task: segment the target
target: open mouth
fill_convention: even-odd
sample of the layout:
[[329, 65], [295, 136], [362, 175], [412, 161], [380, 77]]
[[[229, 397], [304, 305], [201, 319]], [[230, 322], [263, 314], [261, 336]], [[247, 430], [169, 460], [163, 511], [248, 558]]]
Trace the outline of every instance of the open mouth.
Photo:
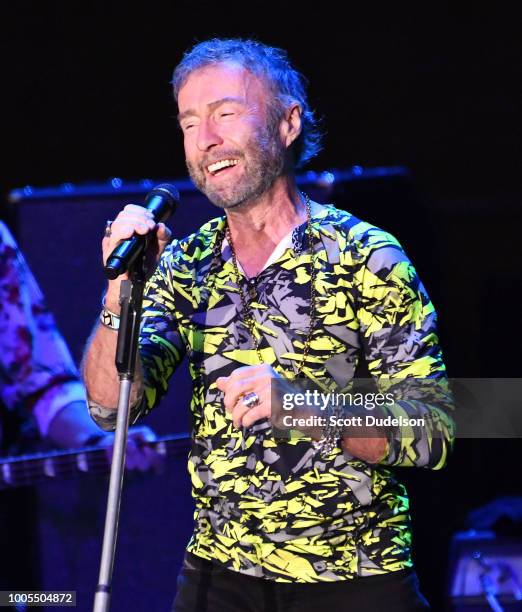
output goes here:
[[237, 159], [232, 159], [226, 159], [220, 160], [211, 164], [206, 167], [207, 171], [213, 176], [222, 173], [227, 170], [227, 169], [237, 165], [240, 161]]

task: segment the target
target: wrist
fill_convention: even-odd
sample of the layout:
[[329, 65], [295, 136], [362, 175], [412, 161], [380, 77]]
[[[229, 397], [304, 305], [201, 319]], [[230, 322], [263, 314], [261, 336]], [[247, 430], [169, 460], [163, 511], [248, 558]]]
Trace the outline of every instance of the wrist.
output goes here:
[[111, 288], [111, 285], [117, 281], [111, 281], [109, 287], [102, 300], [102, 307], [106, 308], [113, 313], [119, 317], [121, 310], [119, 299], [119, 281], [117, 287]]
[[99, 318], [101, 324], [105, 327], [112, 330], [118, 331], [120, 326], [120, 309], [119, 304], [116, 313], [107, 303], [106, 299], [106, 295], [102, 300], [102, 307]]
[[383, 461], [389, 455], [389, 443], [386, 437], [378, 437], [356, 438], [349, 436], [343, 436], [341, 440], [341, 446], [347, 453], [368, 463], [377, 464]]
[[[341, 439], [341, 445], [344, 451], [355, 457], [363, 460], [371, 464], [376, 464], [382, 462], [389, 454], [390, 443], [389, 433], [386, 428], [379, 426], [366, 424], [366, 412], [355, 409], [354, 413], [355, 419], [354, 424], [343, 428]], [[379, 407], [377, 407], [373, 416], [379, 418], [384, 416], [384, 411]]]

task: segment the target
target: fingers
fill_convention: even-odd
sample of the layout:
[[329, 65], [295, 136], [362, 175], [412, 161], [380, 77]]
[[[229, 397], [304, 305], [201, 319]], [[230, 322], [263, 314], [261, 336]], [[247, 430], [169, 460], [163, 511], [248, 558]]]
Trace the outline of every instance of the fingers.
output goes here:
[[148, 427], [143, 425], [141, 426], [134, 426], [129, 428], [128, 435], [129, 439], [133, 439], [138, 441], [147, 442], [153, 442], [157, 440], [157, 435]]
[[163, 457], [160, 455], [153, 449], [145, 445], [139, 445], [134, 440], [130, 440], [127, 445], [126, 452], [126, 468], [129, 470], [139, 470], [140, 472], [144, 472], [152, 468], [156, 473], [160, 473], [163, 469], [164, 463]]
[[122, 240], [130, 238], [134, 233], [144, 235], [155, 229], [156, 225], [152, 213], [144, 207], [136, 205], [128, 204], [120, 212], [111, 224], [111, 235], [109, 238], [109, 246], [116, 246]]
[[[171, 231], [166, 227], [164, 223], [156, 223], [153, 216], [152, 212], [142, 206], [130, 204], [124, 207], [112, 222], [110, 228], [110, 235], [103, 238], [102, 243], [103, 261], [105, 265], [109, 256], [112, 252], [121, 242], [130, 238], [134, 235], [146, 235], [154, 231], [156, 240], [151, 240], [148, 249], [147, 266], [151, 275], [159, 258], [172, 237]], [[128, 275], [122, 275], [119, 279], [121, 280]]]
[[259, 404], [249, 409], [243, 402], [241, 398], [232, 411], [232, 418], [235, 427], [249, 427], [260, 420], [271, 416], [271, 407], [270, 388], [269, 385], [263, 388], [257, 388], [253, 390], [259, 396]]
[[[271, 367], [264, 364], [259, 366], [249, 366], [238, 368], [228, 377], [219, 377], [216, 381], [217, 388], [224, 392], [223, 401], [225, 409], [232, 417], [234, 427], [248, 427], [257, 421], [271, 415], [271, 382], [277, 375]], [[260, 405], [249, 408], [243, 403], [242, 399], [248, 392], [254, 392], [259, 396]]]
[[229, 377], [218, 377], [216, 380], [216, 384], [219, 389], [226, 392], [231, 384], [244, 378], [249, 378], [265, 374], [270, 377], [274, 377], [277, 376], [274, 370], [269, 365], [263, 364], [253, 366], [244, 366], [235, 369]]
[[226, 391], [226, 390], [230, 377], [218, 377], [216, 380], [216, 385], [220, 391]]
[[151, 212], [141, 206], [129, 204], [122, 210], [112, 222], [110, 229], [110, 236], [105, 236], [102, 241], [103, 259], [105, 264], [109, 255], [114, 249], [119, 244], [124, 240], [129, 239], [133, 234], [144, 235], [155, 229], [156, 225]]
[[144, 451], [145, 449], [139, 445], [135, 439], [129, 439], [127, 443], [126, 452], [126, 469], [131, 470], [137, 470], [141, 472], [147, 471], [151, 466], [148, 455]]
[[126, 453], [126, 465], [128, 469], [136, 469], [143, 472], [153, 467], [155, 471], [159, 471], [163, 464], [162, 457], [153, 449], [146, 444], [158, 440], [156, 435], [148, 426], [136, 426], [129, 429]]
[[243, 427], [247, 428], [251, 426], [258, 421], [264, 418], [270, 417], [270, 412], [265, 403], [262, 401], [260, 405], [250, 409], [247, 409], [247, 411], [242, 417], [237, 427]]
[[[159, 473], [163, 467], [163, 457], [157, 453], [154, 449], [146, 445], [157, 440], [156, 434], [147, 426], [137, 426], [129, 429], [126, 450], [125, 467], [129, 470], [136, 470], [143, 472], [153, 468], [155, 472]], [[108, 459], [111, 463], [114, 449], [114, 436], [106, 436], [101, 445], [105, 446]]]
[[232, 409], [227, 411], [231, 413], [234, 426], [237, 428], [243, 427], [243, 419], [248, 412], [254, 409], [249, 409], [240, 399]]
[[256, 391], [256, 388], [259, 387], [259, 381], [254, 377], [248, 377], [230, 381], [227, 385], [224, 397], [224, 404], [226, 412], [232, 412], [239, 400], [249, 391]]

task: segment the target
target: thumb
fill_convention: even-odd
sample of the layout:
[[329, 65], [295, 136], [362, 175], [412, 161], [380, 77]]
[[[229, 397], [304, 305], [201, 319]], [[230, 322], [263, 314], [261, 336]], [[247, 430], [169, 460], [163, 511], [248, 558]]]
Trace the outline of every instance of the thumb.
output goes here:
[[168, 227], [163, 223], [157, 223], [156, 234], [160, 248], [162, 251], [169, 242], [170, 242], [172, 237], [172, 233]]

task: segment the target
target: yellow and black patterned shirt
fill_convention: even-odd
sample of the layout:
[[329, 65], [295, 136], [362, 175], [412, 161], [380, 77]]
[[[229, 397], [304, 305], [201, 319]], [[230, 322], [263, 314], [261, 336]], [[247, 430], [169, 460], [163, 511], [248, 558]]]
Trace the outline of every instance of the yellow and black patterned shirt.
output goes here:
[[[266, 419], [243, 431], [234, 427], [215, 382], [218, 377], [230, 375], [235, 368], [259, 363], [250, 332], [242, 320], [239, 284], [247, 281], [242, 275], [237, 279], [228, 248], [221, 252], [224, 217], [207, 222], [198, 232], [168, 247], [146, 289], [140, 345], [146, 389], [142, 402], [132, 409], [132, 421], [154, 408], [166, 390], [169, 376], [187, 353], [193, 382], [192, 415], [192, 448], [188, 463], [196, 505], [194, 534], [187, 548], [194, 554], [216, 561], [233, 570], [278, 581], [307, 582], [332, 581], [396, 571], [411, 566], [411, 533], [406, 490], [395, 478], [388, 466], [405, 465], [442, 468], [453, 440], [452, 419], [442, 412], [437, 420], [438, 436], [425, 429], [419, 438], [397, 436], [380, 465], [370, 465], [336, 448], [326, 458], [315, 452], [309, 438], [276, 440]], [[330, 379], [339, 390], [348, 386], [359, 363], [364, 360], [372, 377], [446, 377], [438, 342], [435, 310], [409, 259], [393, 236], [329, 205], [312, 217], [316, 273], [317, 320], [303, 374], [312, 379]], [[263, 360], [283, 376], [292, 377], [301, 358], [309, 323], [310, 281], [305, 223], [294, 232], [303, 249], [289, 247], [256, 277], [257, 300], [252, 305]], [[395, 405], [396, 414], [416, 416], [431, 409], [415, 401]], [[92, 414], [103, 427], [114, 426], [114, 413], [98, 408]]]

